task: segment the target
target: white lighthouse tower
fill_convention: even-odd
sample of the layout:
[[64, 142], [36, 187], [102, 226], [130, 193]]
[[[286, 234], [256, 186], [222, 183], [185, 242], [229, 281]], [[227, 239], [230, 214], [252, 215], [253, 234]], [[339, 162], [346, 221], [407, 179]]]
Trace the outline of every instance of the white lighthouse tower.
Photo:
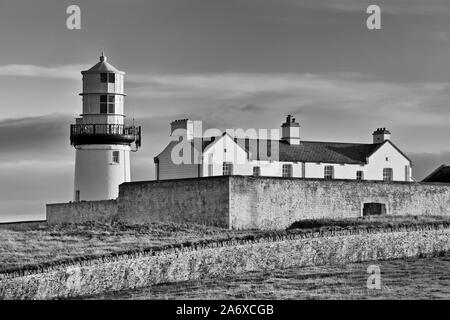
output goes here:
[[141, 128], [133, 125], [125, 125], [124, 104], [124, 72], [118, 70], [108, 62], [102, 51], [99, 63], [88, 70], [81, 72], [83, 76], [82, 109], [81, 118], [76, 118], [76, 124], [71, 125], [71, 131], [70, 140], [76, 151], [74, 190], [74, 201], [115, 199], [118, 195], [118, 187], [121, 183], [130, 181], [130, 151], [140, 147], [141, 139]]

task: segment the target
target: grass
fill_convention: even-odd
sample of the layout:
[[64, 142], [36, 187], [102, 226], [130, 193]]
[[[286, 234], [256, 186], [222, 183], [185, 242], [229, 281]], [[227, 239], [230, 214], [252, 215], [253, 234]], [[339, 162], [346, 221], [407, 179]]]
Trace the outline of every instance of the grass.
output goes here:
[[300, 229], [332, 229], [365, 228], [394, 228], [412, 226], [421, 226], [441, 224], [448, 225], [450, 224], [450, 217], [440, 216], [370, 216], [372, 217], [356, 218], [328, 219], [300, 220], [294, 223], [287, 230]]
[[0, 230], [0, 273], [10, 269], [68, 260], [77, 258], [99, 256], [107, 254], [141, 250], [152, 247], [200, 241], [229, 240], [239, 238], [254, 239], [271, 235], [284, 235], [288, 233], [350, 229], [397, 227], [407, 226], [442, 225], [450, 226], [450, 217], [421, 216], [417, 217], [391, 217], [346, 219], [332, 220], [333, 219], [305, 220], [294, 223], [287, 231], [262, 231], [254, 230], [240, 231], [189, 224], [156, 223], [145, 225], [128, 225], [120, 223], [110, 224], [91, 223], [62, 225], [58, 226], [35, 226], [21, 230]]
[[150, 247], [194, 241], [203, 240], [228, 239], [238, 236], [260, 233], [262, 231], [232, 231], [219, 228], [194, 225], [167, 224], [129, 225], [117, 223], [112, 225], [96, 223], [85, 223], [83, 224], [71, 224], [56, 226], [39, 226], [19, 231], [5, 230], [0, 230], [0, 272], [13, 268], [39, 264], [44, 262], [48, 263], [88, 256], [96, 256], [111, 253], [127, 251], [131, 249], [137, 250]]
[[[448, 271], [450, 267], [450, 255], [421, 259], [417, 258], [370, 262], [354, 263], [336, 266], [323, 266], [252, 272], [239, 274], [224, 278], [210, 278], [174, 283], [160, 284], [143, 288], [106, 293], [91, 297], [85, 297], [85, 299], [130, 299], [134, 300], [147, 299], [217, 299], [221, 300], [238, 299], [278, 300], [295, 299], [437, 299], [450, 299], [450, 292]], [[369, 275], [366, 268], [374, 264], [379, 266], [381, 271], [381, 289], [367, 289], [367, 282]]]

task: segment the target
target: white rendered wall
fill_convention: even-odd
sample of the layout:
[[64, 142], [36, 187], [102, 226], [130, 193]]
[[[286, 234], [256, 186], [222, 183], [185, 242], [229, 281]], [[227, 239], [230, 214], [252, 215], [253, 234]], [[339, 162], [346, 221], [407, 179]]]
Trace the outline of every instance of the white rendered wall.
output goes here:
[[[199, 165], [194, 163], [190, 164], [188, 163], [177, 165], [172, 160], [172, 144], [169, 144], [161, 153], [158, 157], [159, 159], [158, 169], [159, 179], [161, 180], [176, 179], [193, 178], [199, 176]], [[191, 148], [192, 146], [190, 142], [184, 140], [182, 143], [187, 148]]]
[[368, 163], [365, 168], [366, 168], [367, 172], [365, 179], [370, 180], [382, 180], [383, 176], [383, 168], [393, 168], [393, 181], [413, 181], [412, 176], [412, 171], [410, 168], [408, 177], [405, 177], [405, 167], [407, 166], [411, 167], [411, 163], [388, 142], [384, 144], [381, 148], [368, 159]]
[[[234, 142], [230, 136], [224, 135], [218, 140], [210, 145], [204, 150], [203, 157], [203, 164], [201, 167], [201, 176], [217, 176], [223, 174], [223, 162], [229, 162], [233, 163], [233, 175], [253, 175], [253, 166], [259, 166], [261, 176], [267, 176], [282, 177], [282, 168], [283, 164], [292, 164], [292, 169], [293, 177], [304, 178], [324, 178], [325, 166], [333, 166], [334, 170], [334, 179], [356, 179], [357, 171], [363, 171], [363, 180], [383, 180], [383, 168], [393, 168], [393, 181], [412, 181], [410, 162], [396, 149], [389, 143], [385, 143], [379, 150], [368, 159], [368, 164], [363, 165], [355, 164], [314, 163], [267, 161], [262, 161], [248, 160], [246, 152]], [[170, 155], [171, 150], [168, 148], [159, 156], [160, 164], [160, 180], [198, 177], [198, 166], [184, 164], [180, 165], [176, 165], [171, 162]]]
[[[76, 191], [80, 190], [80, 200], [98, 200], [115, 199], [118, 195], [118, 187], [121, 183], [130, 181], [130, 146], [118, 145], [82, 145], [76, 147], [75, 179], [74, 184], [74, 202], [76, 199]], [[120, 163], [113, 163], [113, 151], [119, 151]]]

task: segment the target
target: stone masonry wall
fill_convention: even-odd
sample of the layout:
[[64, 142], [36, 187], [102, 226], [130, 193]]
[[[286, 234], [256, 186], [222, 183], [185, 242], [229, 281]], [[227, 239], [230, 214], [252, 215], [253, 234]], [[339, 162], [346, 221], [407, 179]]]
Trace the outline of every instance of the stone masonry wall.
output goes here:
[[92, 261], [85, 261], [22, 273], [0, 274], [0, 299], [41, 299], [64, 298], [98, 294], [108, 291], [114, 291], [144, 287], [160, 283], [174, 282], [211, 277], [223, 277], [245, 272], [277, 270], [286, 268], [357, 262], [401, 258], [436, 254], [450, 251], [450, 229], [435, 230], [384, 232], [357, 232], [344, 235], [324, 236], [308, 238], [298, 237], [275, 240], [265, 239], [256, 242], [250, 241], [225, 245], [218, 243], [204, 247], [200, 246], [130, 255], [116, 256]]
[[113, 220], [117, 213], [117, 205], [116, 200], [105, 200], [101, 201], [87, 201], [51, 204], [47, 204], [46, 209], [47, 224], [77, 223], [92, 221], [103, 222], [109, 222]]
[[203, 178], [172, 180], [137, 182], [125, 183], [120, 185], [118, 203], [118, 219], [131, 223], [165, 222], [186, 223], [194, 223], [229, 228], [229, 181], [228, 177], [215, 177], [213, 178]]
[[68, 222], [100, 221], [108, 222], [116, 218], [124, 222], [140, 224], [154, 222], [194, 223], [236, 229], [284, 229], [296, 221], [305, 219], [361, 217], [364, 203], [380, 203], [385, 205], [387, 215], [450, 215], [450, 184], [338, 180], [235, 176], [218, 176], [218, 177], [122, 183], [119, 188], [119, 196], [117, 200], [83, 202], [47, 205], [47, 219], [50, 224]]
[[260, 177], [256, 178], [235, 176], [230, 179], [230, 227], [237, 229], [284, 229], [296, 221], [304, 219], [331, 218], [349, 218], [362, 216], [363, 204], [373, 202], [386, 204], [387, 215], [450, 215], [450, 185], [434, 183], [410, 183], [367, 181], [335, 180], [267, 178]]

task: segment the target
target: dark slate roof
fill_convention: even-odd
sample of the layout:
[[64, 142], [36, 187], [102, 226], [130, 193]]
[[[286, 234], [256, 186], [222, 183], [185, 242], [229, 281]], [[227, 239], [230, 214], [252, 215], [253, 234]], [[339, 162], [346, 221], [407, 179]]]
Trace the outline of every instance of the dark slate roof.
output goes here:
[[295, 162], [315, 162], [330, 163], [353, 164], [365, 164], [367, 158], [381, 146], [381, 144], [366, 144], [348, 143], [326, 142], [301, 141], [299, 145], [291, 145], [287, 142], [282, 140], [274, 140], [248, 139], [248, 143], [245, 139], [234, 139], [238, 144], [247, 151], [250, 151], [251, 159], [256, 160], [266, 160], [271, 158], [264, 154], [258, 155], [258, 140], [260, 144], [272, 144], [274, 151], [278, 150], [279, 154], [278, 161]]
[[436, 170], [423, 180], [423, 182], [437, 182], [450, 183], [450, 166], [444, 165], [442, 165]]
[[[330, 142], [301, 141], [299, 145], [292, 145], [285, 141], [281, 140], [254, 139], [234, 138], [234, 141], [245, 150], [250, 153], [250, 160], [275, 160], [276, 157], [265, 154], [262, 149], [259, 156], [259, 148], [263, 148], [269, 144], [273, 145], [273, 151], [279, 154], [277, 161], [296, 162], [336, 163], [341, 164], [366, 164], [367, 159], [383, 145], [389, 142], [403, 155], [409, 160], [409, 158], [405, 155], [391, 142], [387, 139], [384, 143], [376, 144], [346, 143]], [[195, 144], [195, 146], [202, 146], [202, 152], [209, 145], [220, 137], [214, 137], [205, 139], [198, 138], [202, 141]], [[168, 147], [177, 143], [172, 140]]]

